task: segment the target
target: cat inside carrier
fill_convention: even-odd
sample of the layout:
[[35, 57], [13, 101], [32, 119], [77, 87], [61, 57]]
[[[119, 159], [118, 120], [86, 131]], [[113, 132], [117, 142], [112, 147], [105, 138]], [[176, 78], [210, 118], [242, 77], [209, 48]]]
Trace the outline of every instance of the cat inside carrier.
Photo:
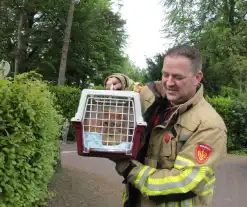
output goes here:
[[129, 157], [136, 158], [140, 145], [141, 135], [145, 132], [146, 123], [143, 119], [141, 112], [140, 98], [138, 93], [130, 91], [97, 90], [89, 89], [84, 89], [82, 92], [80, 102], [75, 117], [71, 119], [72, 125], [76, 130], [77, 150], [79, 155], [84, 156], [101, 157], [105, 157], [109, 158], [118, 156], [119, 157]]

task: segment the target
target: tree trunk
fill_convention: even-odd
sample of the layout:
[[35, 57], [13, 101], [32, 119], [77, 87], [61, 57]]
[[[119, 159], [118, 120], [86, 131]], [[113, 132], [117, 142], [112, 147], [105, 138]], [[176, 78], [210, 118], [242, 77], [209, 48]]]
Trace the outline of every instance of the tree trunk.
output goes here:
[[19, 72], [19, 68], [21, 56], [22, 46], [22, 32], [24, 20], [24, 8], [26, 0], [23, 0], [23, 5], [21, 9], [20, 10], [20, 17], [18, 27], [18, 34], [17, 32], [18, 38], [17, 36], [18, 41], [18, 45], [16, 54], [15, 59], [15, 66], [14, 75], [17, 75]]
[[235, 0], [229, 0], [229, 24], [231, 28], [233, 33], [235, 32], [235, 23], [234, 19], [235, 15], [235, 4], [236, 4]]
[[64, 85], [65, 83], [66, 66], [67, 62], [67, 56], [69, 45], [70, 40], [71, 26], [72, 28], [73, 15], [76, 1], [74, 0], [72, 0], [71, 6], [70, 6], [68, 14], [67, 25], [65, 30], [65, 34], [63, 46], [61, 59], [59, 73], [58, 81], [58, 85]]

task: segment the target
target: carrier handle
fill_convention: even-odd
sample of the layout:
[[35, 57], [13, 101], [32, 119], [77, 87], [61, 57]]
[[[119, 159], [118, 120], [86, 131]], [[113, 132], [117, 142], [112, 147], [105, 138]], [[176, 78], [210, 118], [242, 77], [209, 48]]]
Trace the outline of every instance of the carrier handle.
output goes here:
[[111, 83], [110, 90], [113, 90], [113, 83]]

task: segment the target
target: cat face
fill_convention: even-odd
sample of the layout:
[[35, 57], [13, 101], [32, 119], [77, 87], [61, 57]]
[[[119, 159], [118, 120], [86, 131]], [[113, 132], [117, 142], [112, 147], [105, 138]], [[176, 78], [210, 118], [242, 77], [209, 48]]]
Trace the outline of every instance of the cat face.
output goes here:
[[[129, 127], [128, 122], [128, 115], [112, 110], [108, 110], [110, 111], [106, 111], [103, 113], [98, 113], [97, 116], [97, 120], [96, 118], [86, 119], [84, 121], [84, 132], [89, 132], [89, 128], [91, 133], [92, 132], [96, 132], [101, 134], [102, 136], [102, 144], [105, 145], [117, 145], [121, 143], [122, 142], [127, 142], [132, 141], [127, 139], [130, 134], [131, 136], [130, 132], [133, 133], [133, 129], [132, 131], [128, 130]], [[96, 115], [92, 115], [90, 116], [96, 117]]]
[[125, 115], [114, 111], [110, 111], [106, 113], [104, 113], [103, 128], [103, 139], [102, 141], [104, 145], [117, 145], [121, 143], [121, 142], [125, 142], [127, 141], [128, 123]]

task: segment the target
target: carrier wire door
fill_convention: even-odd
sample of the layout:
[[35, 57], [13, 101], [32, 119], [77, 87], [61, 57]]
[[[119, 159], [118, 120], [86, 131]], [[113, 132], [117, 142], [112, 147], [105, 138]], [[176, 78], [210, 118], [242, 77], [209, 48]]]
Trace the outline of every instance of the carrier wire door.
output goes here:
[[146, 122], [144, 122], [141, 112], [140, 98], [138, 93], [130, 91], [95, 90], [89, 89], [84, 89], [82, 92], [80, 101], [77, 112], [74, 118], [72, 118], [72, 126], [76, 129], [77, 149], [80, 156], [105, 157], [109, 158], [118, 156], [135, 158], [140, 147], [140, 139], [146, 127]]

